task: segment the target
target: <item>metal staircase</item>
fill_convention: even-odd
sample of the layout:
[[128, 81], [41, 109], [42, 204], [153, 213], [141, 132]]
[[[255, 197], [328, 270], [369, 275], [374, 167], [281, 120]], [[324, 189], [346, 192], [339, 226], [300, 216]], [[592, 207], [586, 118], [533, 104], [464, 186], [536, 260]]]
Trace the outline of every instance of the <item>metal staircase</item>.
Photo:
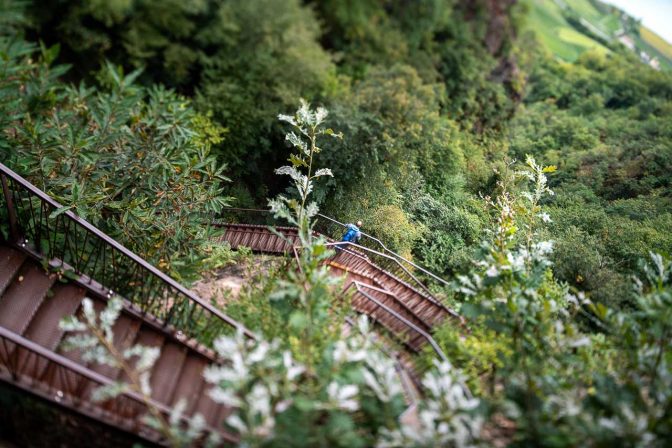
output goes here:
[[[124, 298], [124, 308], [113, 329], [115, 343], [120, 350], [137, 343], [161, 348], [161, 354], [152, 370], [152, 405], [167, 416], [180, 398], [186, 400], [185, 419], [199, 413], [205, 417], [209, 431], [218, 431], [223, 439], [235, 443], [235, 437], [220, 428], [230, 409], [215, 403], [208, 397], [202, 371], [208, 364], [218, 361], [210, 346], [217, 335], [239, 329], [252, 339], [255, 335], [220, 310], [193, 293], [71, 211], [63, 211], [59, 203], [0, 163], [0, 224], [8, 237], [0, 241], [0, 379], [40, 397], [156, 443], [166, 443], [158, 432], [143, 422], [148, 410], [141, 397], [128, 392], [102, 403], [90, 399], [96, 387], [125, 379], [118, 369], [85, 362], [78, 353], [63, 351], [58, 347], [65, 334], [57, 327], [63, 317], [79, 313], [83, 297], [91, 297], [97, 310], [101, 311], [112, 296]], [[370, 238], [381, 250], [349, 243], [341, 247], [328, 262], [332, 274], [346, 276], [344, 293], [353, 292], [352, 305], [355, 310], [370, 316], [413, 351], [418, 352], [428, 345], [444, 360], [444, 355], [429, 333], [433, 327], [449, 319], [463, 326], [461, 317], [438, 300], [418, 277], [441, 279], [389, 250], [377, 240]], [[221, 223], [227, 229], [222, 238], [234, 248], [246, 246], [257, 252], [298, 257], [296, 228], [275, 226], [284, 239], [264, 225]], [[399, 367], [403, 377], [413, 370], [408, 359], [399, 359]], [[322, 216], [326, 224], [338, 222]], [[321, 233], [335, 235], [323, 226]], [[337, 244], [329, 239], [328, 247]]]
[[8, 231], [9, 239], [0, 243], [0, 379], [59, 405], [64, 406], [155, 443], [165, 443], [159, 433], [143, 422], [148, 409], [141, 398], [130, 392], [104, 402], [94, 402], [90, 396], [97, 387], [123, 379], [123, 373], [115, 368], [84, 362], [77, 352], [64, 352], [58, 347], [64, 335], [57, 325], [63, 317], [79, 313], [83, 297], [90, 297], [99, 312], [111, 296], [123, 296], [125, 306], [113, 329], [115, 343], [119, 350], [137, 343], [161, 348], [161, 354], [151, 371], [152, 404], [167, 416], [180, 398], [186, 400], [185, 419], [199, 413], [205, 417], [210, 431], [218, 431], [224, 440], [235, 442], [234, 436], [220, 429], [230, 410], [213, 402], [208, 396], [202, 373], [207, 364], [218, 361], [209, 345], [217, 334], [240, 327], [250, 338], [255, 336], [241, 325], [173, 280], [81, 218], [68, 211], [55, 215], [60, 205], [0, 163], [2, 190], [0, 197], [0, 221]]
[[[434, 296], [426, 285], [418, 279], [418, 272], [427, 278], [443, 280], [417, 265], [390, 251], [378, 240], [370, 237], [374, 243], [382, 246], [382, 252], [359, 244], [338, 242], [327, 237], [327, 246], [336, 250], [336, 255], [327, 262], [333, 275], [346, 275], [345, 290], [355, 290], [352, 305], [355, 310], [370, 316], [414, 352], [420, 351], [428, 344], [440, 358], [445, 360], [445, 356], [431, 336], [431, 329], [449, 319], [457, 325], [464, 326], [464, 319]], [[277, 255], [296, 255], [299, 250], [297, 228], [275, 225], [268, 211], [252, 209], [233, 209], [235, 215], [229, 214], [226, 218], [214, 220], [211, 224], [226, 229], [221, 241], [229, 242], [232, 248], [247, 247], [256, 252]], [[316, 235], [337, 235], [343, 228], [332, 230], [320, 225], [318, 220]], [[272, 224], [277, 233], [271, 231], [268, 225], [227, 222], [236, 219], [243, 221], [264, 221]], [[330, 218], [320, 215], [321, 219], [327, 223], [343, 225]]]

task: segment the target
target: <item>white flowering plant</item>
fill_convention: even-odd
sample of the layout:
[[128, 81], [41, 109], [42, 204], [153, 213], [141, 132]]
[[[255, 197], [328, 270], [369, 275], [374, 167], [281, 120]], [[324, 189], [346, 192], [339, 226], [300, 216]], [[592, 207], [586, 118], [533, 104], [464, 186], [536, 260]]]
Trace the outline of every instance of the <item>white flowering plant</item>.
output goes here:
[[313, 110], [305, 100], [301, 99], [300, 106], [294, 115], [279, 114], [278, 119], [291, 125], [293, 129], [285, 134], [285, 139], [294, 149], [288, 160], [291, 164], [275, 169], [276, 174], [290, 176], [299, 199], [290, 199], [283, 195], [269, 201], [269, 206], [276, 216], [286, 219], [290, 223], [299, 228], [302, 245], [307, 246], [312, 236], [310, 230], [312, 226], [310, 221], [319, 211], [316, 202], [309, 202], [309, 197], [313, 190], [315, 180], [325, 176], [334, 177], [329, 168], [314, 169], [315, 156], [320, 153], [321, 149], [318, 145], [318, 137], [326, 135], [335, 138], [342, 138], [342, 133], [335, 133], [332, 129], [324, 127], [324, 123], [328, 115], [328, 111], [321, 106]]
[[[546, 174], [555, 172], [555, 167], [542, 167], [529, 155], [524, 167], [516, 170], [509, 164], [501, 174], [496, 198], [484, 198], [496, 217], [489, 239], [483, 243], [475, 263], [475, 267], [469, 274], [457, 276], [456, 289], [465, 301], [461, 308], [461, 313], [470, 319], [473, 334], [496, 339], [496, 343], [488, 345], [495, 352], [488, 354], [491, 363], [489, 367], [475, 360], [485, 371], [481, 370], [481, 379], [488, 384], [481, 390], [489, 390], [497, 405], [490, 408], [512, 419], [525, 415], [524, 420], [532, 434], [539, 435], [547, 422], [539, 422], [542, 390], [549, 386], [546, 382], [550, 375], [566, 368], [571, 370], [571, 361], [561, 365], [552, 362], [556, 355], [567, 361], [578, 359], [589, 339], [582, 335], [572, 320], [572, 309], [567, 307], [568, 288], [556, 282], [552, 275], [550, 258], [554, 242], [540, 239], [540, 229], [551, 219], [541, 206], [542, 197], [553, 194], [548, 185]], [[474, 337], [461, 338], [475, 347]], [[574, 350], [569, 356], [565, 356], [568, 349]], [[459, 338], [452, 348], [461, 344]], [[463, 357], [468, 350], [461, 349]], [[451, 347], [445, 347], [450, 354]]]
[[227, 428], [240, 436], [242, 446], [372, 446], [380, 430], [398, 426], [398, 418], [405, 406], [400, 381], [393, 361], [374, 346], [366, 317], [361, 317], [357, 323], [357, 332], [348, 338], [338, 340], [330, 346], [312, 372], [305, 363], [299, 362], [284, 341], [252, 341], [239, 334], [232, 336], [223, 336], [216, 340], [214, 347], [224, 362], [219, 365], [209, 367], [204, 374], [206, 381], [213, 386], [209, 392], [213, 400], [233, 408], [233, 412], [226, 418]]
[[342, 280], [330, 274], [325, 262], [334, 254], [326, 248], [324, 239], [313, 237], [312, 221], [318, 211], [317, 203], [310, 201], [315, 181], [332, 174], [328, 168], [316, 168], [319, 152], [318, 137], [341, 137], [324, 126], [328, 113], [324, 108], [312, 109], [307, 102], [303, 101], [294, 115], [279, 115], [279, 119], [292, 126], [285, 138], [291, 145], [290, 165], [279, 168], [275, 173], [290, 176], [296, 198], [282, 196], [268, 202], [276, 218], [282, 218], [299, 229], [299, 244], [296, 248], [297, 264], [273, 280], [272, 287], [264, 290], [265, 298], [274, 311], [272, 315], [283, 332], [273, 341], [248, 341], [240, 335], [216, 339], [215, 347], [224, 362], [207, 370], [204, 377], [213, 385], [211, 395], [214, 400], [232, 407], [233, 411], [226, 420], [227, 429], [239, 435], [244, 446], [372, 446], [381, 427], [395, 427], [405, 405], [394, 360], [374, 346], [366, 319], [357, 320], [353, 336], [345, 337], [343, 333], [350, 310], [346, 298], [340, 296]]
[[419, 405], [416, 424], [401, 425], [393, 430], [384, 429], [376, 446], [380, 448], [429, 447], [439, 446], [444, 447], [466, 448], [478, 445], [481, 434], [483, 419], [477, 409], [480, 401], [472, 396], [465, 384], [462, 376], [448, 361], [441, 362], [434, 360], [434, 369], [429, 371], [422, 380], [425, 394], [424, 398]]
[[[182, 399], [178, 401], [169, 415], [165, 416], [152, 400], [150, 383], [152, 369], [160, 354], [160, 349], [136, 344], [124, 349], [120, 349], [114, 338], [113, 327], [123, 308], [123, 301], [119, 296], [110, 298], [106, 307], [100, 313], [96, 313], [92, 300], [87, 297], [82, 300], [82, 317], [68, 316], [59, 321], [59, 327], [68, 334], [61, 344], [62, 349], [66, 351], [78, 351], [83, 361], [108, 366], [123, 372], [126, 380], [117, 380], [108, 385], [101, 386], [94, 390], [91, 397], [93, 401], [104, 402], [125, 393], [131, 393], [140, 398], [147, 409], [148, 413], [144, 419], [146, 424], [159, 432], [163, 437], [165, 442], [172, 447], [189, 447], [196, 439], [203, 438], [206, 422], [202, 415], [198, 414], [189, 419], [182, 418], [186, 402]], [[219, 438], [215, 432], [207, 435], [207, 440], [200, 440], [205, 446], [217, 445]]]
[[524, 169], [502, 171], [497, 197], [486, 201], [496, 217], [490, 237], [482, 246], [471, 272], [458, 277], [454, 287], [464, 301], [460, 312], [469, 318], [469, 334], [458, 334], [446, 325], [435, 334], [446, 353], [472, 373], [471, 383], [479, 383], [485, 418], [480, 440], [487, 445], [552, 446], [667, 446], [672, 425], [672, 350], [669, 343], [672, 327], [672, 262], [652, 253], [650, 263], [643, 268], [644, 280], [635, 280], [636, 307], [626, 312], [613, 312], [604, 304], [594, 303], [581, 291], [570, 291], [554, 279], [550, 257], [554, 243], [540, 239], [541, 228], [552, 219], [541, 206], [543, 196], [551, 194], [546, 177], [555, 167], [541, 167], [529, 156]]

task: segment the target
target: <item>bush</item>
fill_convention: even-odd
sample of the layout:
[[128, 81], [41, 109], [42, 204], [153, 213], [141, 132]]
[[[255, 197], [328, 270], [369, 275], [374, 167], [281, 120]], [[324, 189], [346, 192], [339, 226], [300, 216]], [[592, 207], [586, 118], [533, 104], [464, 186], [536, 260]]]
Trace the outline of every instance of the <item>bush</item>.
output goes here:
[[[82, 84], [77, 87], [61, 83], [58, 78], [65, 70], [64, 66], [49, 67], [59, 49], [42, 49], [40, 54], [28, 44], [2, 41], [3, 49], [10, 57], [0, 82], [0, 89], [14, 96], [14, 100], [0, 103], [3, 131], [0, 135], [0, 159], [65, 206], [62, 210], [72, 210], [163, 270], [180, 280], [189, 281], [196, 279], [202, 270], [208, 268], [204, 251], [212, 253], [212, 230], [203, 224], [204, 215], [220, 211], [231, 199], [222, 195], [223, 168], [210, 153], [212, 146], [222, 141], [224, 131], [207, 117], [195, 112], [188, 100], [160, 86], [143, 88], [133, 82], [141, 72], [124, 75], [121, 70], [108, 64], [99, 73], [100, 86], [97, 90]], [[217, 257], [207, 259], [221, 264], [228, 255], [219, 251]], [[17, 89], [17, 79], [23, 88]]]

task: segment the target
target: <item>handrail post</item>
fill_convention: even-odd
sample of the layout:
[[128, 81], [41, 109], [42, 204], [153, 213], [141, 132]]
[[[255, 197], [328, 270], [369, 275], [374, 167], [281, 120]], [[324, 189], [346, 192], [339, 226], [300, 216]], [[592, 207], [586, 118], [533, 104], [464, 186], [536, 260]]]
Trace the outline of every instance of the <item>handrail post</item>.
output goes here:
[[10, 242], [14, 243], [19, 242], [20, 236], [17, 219], [16, 210], [6, 177], [4, 174], [0, 174], [0, 179], [8, 213], [9, 222]]

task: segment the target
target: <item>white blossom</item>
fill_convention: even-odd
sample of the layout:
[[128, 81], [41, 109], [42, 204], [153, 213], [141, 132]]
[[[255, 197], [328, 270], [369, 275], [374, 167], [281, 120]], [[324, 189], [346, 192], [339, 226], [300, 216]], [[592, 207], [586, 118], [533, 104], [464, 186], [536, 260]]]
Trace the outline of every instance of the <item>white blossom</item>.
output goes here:
[[327, 388], [327, 392], [330, 400], [334, 405], [340, 409], [352, 412], [357, 411], [359, 408], [358, 400], [356, 399], [359, 389], [356, 385], [340, 385], [334, 381], [329, 384]]

